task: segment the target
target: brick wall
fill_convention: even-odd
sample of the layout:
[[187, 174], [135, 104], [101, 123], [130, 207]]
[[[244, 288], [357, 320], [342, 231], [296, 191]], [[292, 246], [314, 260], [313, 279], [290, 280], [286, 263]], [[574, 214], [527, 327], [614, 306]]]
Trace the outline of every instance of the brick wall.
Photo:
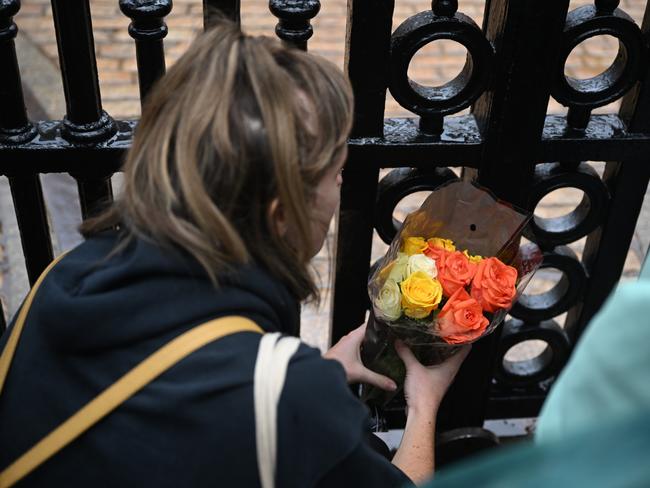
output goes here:
[[[130, 20], [120, 13], [117, 0], [91, 0], [91, 7], [101, 90], [105, 109], [116, 118], [136, 117], [139, 113], [137, 77], [134, 43], [126, 31]], [[465, 61], [466, 50], [460, 45], [451, 41], [437, 41], [421, 50], [411, 67], [410, 76], [424, 84], [439, 85], [457, 75]], [[343, 66], [346, 9], [346, 0], [324, 0], [319, 14], [313, 23], [315, 32], [310, 44], [310, 50], [326, 57], [338, 65]], [[167, 62], [170, 66], [186, 49], [190, 41], [202, 26], [202, 8], [200, 0], [174, 0], [172, 11], [167, 18], [169, 33], [165, 41]], [[54, 64], [58, 63], [57, 52], [49, 0], [25, 0], [15, 20], [22, 33], [31, 39]], [[567, 63], [567, 74], [585, 79], [605, 70], [614, 58], [617, 46], [616, 40], [608, 36], [600, 36], [578, 46]], [[267, 2], [260, 0], [242, 0], [242, 26], [248, 33], [272, 35], [277, 20], [268, 11]], [[394, 27], [409, 16], [430, 7], [430, 0], [401, 0], [396, 3]], [[461, 0], [459, 9], [481, 24], [485, 1], [480, 0]], [[645, 2], [641, 0], [622, 0], [621, 5], [637, 22], [641, 21]], [[387, 102], [387, 116], [408, 115], [389, 96]], [[588, 0], [573, 0], [570, 8], [593, 3]], [[559, 104], [551, 102], [549, 109], [555, 113], [563, 110]]]

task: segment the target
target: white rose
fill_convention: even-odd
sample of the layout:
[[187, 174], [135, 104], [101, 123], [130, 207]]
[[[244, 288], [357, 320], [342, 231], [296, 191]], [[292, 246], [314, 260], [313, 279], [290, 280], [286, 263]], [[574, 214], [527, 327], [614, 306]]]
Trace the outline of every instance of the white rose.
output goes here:
[[396, 281], [392, 279], [387, 279], [374, 301], [375, 308], [381, 317], [389, 321], [397, 320], [401, 315], [401, 291]]
[[396, 259], [393, 261], [392, 266], [387, 279], [389, 280], [393, 280], [397, 283], [403, 281], [406, 277], [406, 268], [409, 258], [405, 253], [399, 252]]
[[425, 273], [433, 279], [437, 277], [437, 269], [435, 261], [431, 258], [423, 254], [414, 254], [409, 257], [407, 262], [406, 269], [407, 277], [417, 271], [421, 271]]

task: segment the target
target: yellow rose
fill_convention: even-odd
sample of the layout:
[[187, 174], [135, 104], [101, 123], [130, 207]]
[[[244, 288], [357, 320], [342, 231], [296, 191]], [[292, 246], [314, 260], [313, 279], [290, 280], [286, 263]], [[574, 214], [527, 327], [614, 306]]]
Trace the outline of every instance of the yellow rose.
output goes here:
[[433, 310], [437, 308], [442, 298], [442, 285], [435, 279], [433, 279], [423, 271], [416, 271], [401, 283], [402, 301], [402, 305], [405, 315], [412, 318], [419, 319], [427, 317]]
[[428, 243], [431, 247], [435, 247], [443, 249], [447, 251], [452, 252], [456, 251], [456, 248], [452, 240], [434, 237], [427, 240]]
[[421, 237], [408, 237], [405, 241], [403, 247], [403, 251], [406, 255], [410, 256], [414, 254], [423, 253], [424, 250], [428, 248], [426, 241]]
[[397, 320], [401, 315], [401, 293], [398, 285], [393, 279], [388, 279], [385, 283], [374, 301], [375, 309], [379, 316], [389, 321]]
[[463, 253], [468, 259], [471, 263], [476, 264], [480, 263], [483, 259], [483, 257], [479, 255], [470, 255], [468, 251], [469, 250], [464, 250]]

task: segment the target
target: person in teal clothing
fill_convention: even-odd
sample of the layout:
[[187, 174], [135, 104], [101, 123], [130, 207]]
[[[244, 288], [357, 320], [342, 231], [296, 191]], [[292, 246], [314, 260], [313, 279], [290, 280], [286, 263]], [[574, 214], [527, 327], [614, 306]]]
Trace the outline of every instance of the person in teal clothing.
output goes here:
[[484, 487], [583, 487], [649, 487], [650, 481], [650, 260], [646, 259], [638, 281], [619, 285], [596, 316], [592, 320], [579, 342], [569, 362], [553, 386], [539, 416], [534, 442], [494, 452], [442, 471], [426, 486], [438, 488], [479, 486]]
[[610, 421], [632, 416], [640, 410], [650, 411], [650, 262], [647, 258], [638, 280], [634, 282], [624, 283], [617, 287], [599, 313], [593, 319], [580, 340], [569, 362], [553, 387], [541, 411], [536, 430], [535, 439], [540, 444], [563, 439], [574, 434], [601, 425], [605, 420]]

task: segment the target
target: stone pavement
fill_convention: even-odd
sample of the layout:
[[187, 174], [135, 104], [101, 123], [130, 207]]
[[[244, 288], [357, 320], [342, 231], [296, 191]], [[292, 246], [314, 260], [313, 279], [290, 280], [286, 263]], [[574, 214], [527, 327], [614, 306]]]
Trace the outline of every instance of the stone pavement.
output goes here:
[[[49, 0], [23, 0], [21, 10], [14, 19], [20, 30], [17, 46], [30, 116], [34, 119], [60, 119], [66, 111], [58, 68], [58, 57]], [[140, 114], [134, 42], [126, 32], [130, 20], [119, 12], [118, 0], [90, 0], [100, 84], [104, 108], [116, 118], [135, 118]], [[3, 276], [0, 292], [10, 311], [15, 310], [27, 287], [6, 179], [0, 177], [0, 214]], [[45, 197], [50, 211], [55, 247], [66, 250], [80, 239], [74, 229], [79, 220], [78, 205], [75, 201], [76, 185], [67, 175], [48, 175], [44, 177]], [[408, 74], [423, 85], [441, 85], [459, 73], [465, 61], [466, 49], [452, 41], [437, 41], [422, 49], [416, 56]], [[313, 23], [315, 33], [310, 43], [310, 50], [343, 67], [347, 0], [323, 0], [321, 4], [321, 11]], [[173, 10], [166, 19], [170, 30], [165, 42], [167, 65], [171, 66], [185, 50], [193, 37], [202, 28], [202, 0], [174, 0]], [[617, 41], [609, 36], [599, 36], [583, 43], [576, 48], [567, 61], [566, 74], [580, 78], [588, 78], [605, 70], [616, 56]], [[329, 257], [325, 249], [314, 261], [314, 267], [321, 280], [324, 300], [320, 309], [307, 306], [303, 314], [305, 340], [321, 347], [327, 344]], [[269, 13], [266, 0], [241, 0], [242, 27], [251, 34], [272, 35], [277, 20]], [[632, 279], [638, 272], [641, 261], [650, 242], [650, 200], [647, 197], [624, 273], [624, 279]], [[581, 191], [562, 189], [545, 198], [537, 210], [539, 216], [554, 216], [567, 213], [581, 200]], [[430, 0], [399, 0], [396, 5], [393, 27], [397, 26], [407, 17], [430, 7]], [[481, 25], [485, 0], [461, 0], [459, 9]], [[637, 22], [641, 22], [645, 2], [641, 0], [621, 0], [621, 7]], [[417, 208], [426, 195], [418, 194], [409, 197], [399, 205], [396, 213], [402, 215]], [[532, 283], [540, 293], [558, 279], [552, 273], [541, 273], [537, 283]], [[398, 106], [388, 94], [386, 116], [405, 116], [409, 114]], [[376, 238], [372, 258], [379, 257], [387, 247]], [[565, 109], [552, 100], [548, 112], [563, 113]], [[570, 9], [594, 2], [586, 0], [571, 0]], [[579, 255], [584, 242], [577, 242], [571, 245]], [[616, 110], [617, 104], [599, 109], [605, 112]]]

